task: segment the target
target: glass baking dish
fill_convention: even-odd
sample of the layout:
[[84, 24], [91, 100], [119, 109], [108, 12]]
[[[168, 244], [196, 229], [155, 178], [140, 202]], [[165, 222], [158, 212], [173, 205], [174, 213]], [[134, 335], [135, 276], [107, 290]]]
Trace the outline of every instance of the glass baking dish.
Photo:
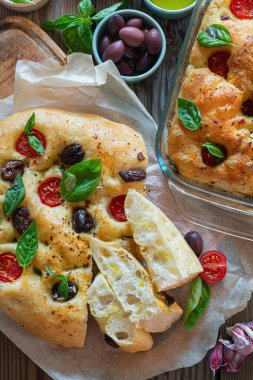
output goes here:
[[192, 223], [248, 240], [253, 240], [253, 198], [235, 196], [215, 189], [190, 182], [179, 174], [175, 166], [170, 160], [168, 154], [168, 146], [167, 141], [169, 137], [169, 126], [174, 114], [177, 100], [188, 63], [191, 50], [196, 39], [204, 14], [211, 0], [197, 0], [192, 16], [187, 34], [179, 56], [178, 63], [175, 73], [174, 80], [170, 88], [168, 99], [163, 118], [156, 137], [156, 150], [158, 161], [163, 172], [168, 181], [169, 186], [177, 206], [182, 215]]

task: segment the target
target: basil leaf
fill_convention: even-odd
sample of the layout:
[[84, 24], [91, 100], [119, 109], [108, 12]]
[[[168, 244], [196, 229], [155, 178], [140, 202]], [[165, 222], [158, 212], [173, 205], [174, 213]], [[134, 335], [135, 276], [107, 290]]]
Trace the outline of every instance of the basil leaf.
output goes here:
[[35, 114], [34, 112], [28, 120], [25, 126], [24, 132], [28, 135], [31, 134], [33, 128], [35, 124]]
[[11, 2], [18, 3], [28, 3], [34, 1], [32, 0], [11, 0]]
[[71, 202], [76, 202], [80, 201], [85, 200], [94, 192], [97, 187], [99, 183], [102, 171], [102, 162], [100, 158], [95, 159], [87, 160], [76, 164], [65, 171], [64, 175], [63, 175], [60, 187], [60, 192], [62, 196], [62, 199]]
[[48, 267], [46, 267], [46, 269], [47, 273], [54, 277], [59, 279], [61, 280], [58, 286], [58, 291], [59, 295], [65, 299], [65, 301], [68, 297], [69, 292], [68, 287], [68, 283], [67, 279], [71, 272], [65, 275], [61, 274], [57, 274], [51, 271], [52, 270]]
[[46, 154], [45, 153], [44, 147], [43, 146], [41, 142], [37, 137], [33, 136], [28, 136], [28, 142], [31, 147], [38, 153], [42, 155]]
[[24, 199], [26, 193], [21, 174], [19, 172], [14, 179], [12, 187], [6, 191], [5, 197], [4, 199], [3, 206], [4, 216], [10, 216]]
[[58, 292], [60, 296], [64, 298], [65, 301], [68, 297], [69, 291], [68, 286], [68, 282], [66, 278], [66, 277], [62, 280], [61, 280], [58, 286]]
[[82, 0], [78, 5], [78, 10], [82, 17], [87, 18], [85, 17], [90, 17], [91, 15], [95, 13], [96, 10], [94, 6], [93, 5], [91, 0]]
[[50, 30], [64, 30], [73, 26], [76, 25], [80, 24], [82, 20], [81, 18], [74, 14], [69, 14], [62, 16], [57, 19], [51, 21], [47, 21], [41, 24], [41, 26], [43, 29]]
[[210, 288], [207, 283], [198, 276], [193, 281], [191, 285], [191, 290], [189, 295], [187, 307], [185, 316], [184, 321], [184, 325], [187, 331], [191, 332], [196, 325], [201, 316], [204, 312], [209, 304], [211, 295]]
[[89, 54], [91, 54], [92, 50], [92, 38], [93, 34], [91, 28], [90, 30], [90, 26], [82, 25], [78, 25], [80, 26], [74, 26], [63, 31], [63, 37], [65, 45], [68, 47], [68, 54], [70, 54], [74, 52], [81, 52]]
[[120, 10], [126, 8], [131, 2], [131, 0], [125, 0], [125, 1], [114, 4], [111, 6], [102, 10], [92, 17], [91, 18], [92, 21], [98, 22], [100, 21], [109, 15], [118, 10]]
[[202, 146], [207, 148], [210, 154], [212, 154], [214, 156], [221, 158], [225, 158], [225, 155], [221, 148], [217, 144], [209, 142], [207, 142], [202, 145]]
[[201, 127], [202, 121], [202, 117], [200, 111], [196, 105], [190, 101], [186, 100], [187, 99], [178, 98], [178, 116], [179, 120], [183, 123], [184, 127], [192, 131], [197, 130]]
[[209, 48], [217, 47], [222, 46], [235, 45], [231, 43], [231, 35], [229, 29], [224, 26], [225, 25], [218, 24], [214, 24], [210, 26], [204, 31], [199, 34], [197, 40], [200, 45]]
[[16, 256], [18, 260], [19, 265], [23, 267], [24, 268], [31, 264], [32, 261], [36, 255], [38, 250], [38, 243], [37, 228], [36, 221], [33, 221], [27, 229], [21, 236], [18, 242], [16, 250]]

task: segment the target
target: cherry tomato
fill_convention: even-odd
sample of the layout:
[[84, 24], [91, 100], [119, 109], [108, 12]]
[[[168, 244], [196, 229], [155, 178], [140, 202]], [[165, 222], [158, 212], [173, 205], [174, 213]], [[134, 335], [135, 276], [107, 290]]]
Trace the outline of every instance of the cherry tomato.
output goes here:
[[[20, 137], [18, 139], [16, 143], [16, 148], [17, 152], [24, 156], [31, 158], [35, 158], [35, 157], [39, 156], [39, 153], [37, 152], [29, 145], [28, 140], [28, 136], [24, 133], [22, 133]], [[42, 133], [35, 129], [32, 130], [32, 135], [39, 139], [41, 142], [44, 148], [46, 148], [46, 139], [44, 135]]]
[[209, 283], [215, 283], [221, 281], [225, 276], [227, 271], [226, 258], [224, 254], [220, 252], [213, 250], [214, 251], [209, 251], [202, 254], [199, 259], [202, 266], [204, 270], [201, 274], [200, 272], [200, 277], [204, 280]]
[[125, 213], [124, 204], [126, 197], [126, 195], [121, 195], [112, 199], [109, 205], [109, 209], [114, 218], [118, 221], [122, 222], [126, 222], [127, 220]]
[[210, 70], [211, 71], [216, 74], [221, 76], [225, 78], [227, 78], [227, 77], [229, 70], [228, 61], [230, 57], [230, 53], [223, 51], [218, 51], [210, 56], [208, 60], [208, 66]]
[[231, 0], [230, 7], [230, 9], [233, 14], [239, 18], [244, 19], [249, 19], [253, 18], [253, 0]]
[[16, 256], [13, 255], [8, 253], [2, 253], [4, 254], [0, 254], [0, 281], [5, 282], [13, 282], [18, 279], [21, 275], [23, 271], [23, 269], [18, 263]]
[[57, 177], [50, 177], [45, 180], [39, 185], [38, 192], [39, 195], [42, 203], [50, 207], [55, 207], [60, 205], [65, 202], [61, 199], [60, 188], [61, 179]]

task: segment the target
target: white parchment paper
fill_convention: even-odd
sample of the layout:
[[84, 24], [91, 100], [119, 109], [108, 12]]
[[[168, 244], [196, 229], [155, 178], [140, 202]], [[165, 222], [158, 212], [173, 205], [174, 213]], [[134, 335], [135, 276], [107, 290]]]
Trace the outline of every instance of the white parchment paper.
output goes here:
[[[225, 319], [245, 308], [253, 290], [253, 243], [237, 239], [191, 225], [179, 215], [166, 182], [155, 159], [154, 143], [157, 126], [136, 96], [122, 80], [115, 66], [111, 62], [94, 67], [91, 57], [77, 53], [68, 57], [68, 64], [64, 67], [52, 60], [48, 59], [38, 63], [19, 61], [17, 65], [14, 96], [0, 102], [0, 119], [11, 113], [38, 106], [56, 107], [71, 111], [94, 113], [118, 122], [122, 122], [142, 133], [147, 145], [151, 163], [148, 172], [148, 196], [156, 204], [174, 221], [183, 233], [196, 228], [203, 236], [206, 249], [218, 249], [224, 252], [228, 259], [228, 274], [222, 282], [212, 287], [212, 300], [208, 309], [193, 332], [189, 335], [183, 328], [182, 321], [165, 333], [154, 335], [155, 344], [152, 350], [146, 353], [130, 354], [113, 349], [104, 343], [104, 339], [95, 321], [90, 317], [86, 342], [84, 349], [66, 349], [49, 346], [46, 342], [33, 336], [0, 312], [0, 329], [6, 335], [47, 373], [55, 379], [64, 380], [98, 379], [109, 380], [136, 380], [147, 379], [161, 373], [196, 364], [204, 357], [208, 349], [215, 344], [219, 328]], [[188, 289], [188, 285], [173, 291], [173, 294], [180, 305], [185, 309]]]

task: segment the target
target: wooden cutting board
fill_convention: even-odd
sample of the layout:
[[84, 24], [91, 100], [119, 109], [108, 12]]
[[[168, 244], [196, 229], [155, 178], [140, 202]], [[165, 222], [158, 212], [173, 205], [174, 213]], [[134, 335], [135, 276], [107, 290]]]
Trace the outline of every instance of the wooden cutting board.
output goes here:
[[65, 54], [41, 28], [33, 22], [22, 17], [11, 16], [4, 19], [0, 20], [0, 100], [12, 94], [13, 90], [16, 62], [21, 59], [24, 59], [36, 62], [46, 58], [52, 58], [64, 64], [66, 58]]

